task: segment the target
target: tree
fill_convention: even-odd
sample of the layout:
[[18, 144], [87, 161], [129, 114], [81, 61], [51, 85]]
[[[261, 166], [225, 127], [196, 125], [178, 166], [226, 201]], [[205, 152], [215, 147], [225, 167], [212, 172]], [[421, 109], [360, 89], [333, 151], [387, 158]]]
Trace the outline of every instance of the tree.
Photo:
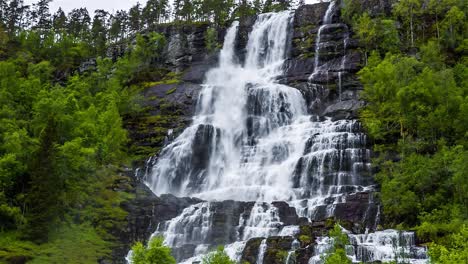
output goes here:
[[5, 19], [4, 17], [5, 24], [10, 36], [14, 35], [18, 29], [24, 28], [30, 21], [24, 19], [29, 12], [29, 6], [24, 5], [23, 0], [11, 0], [6, 8], [3, 13], [4, 13]]
[[131, 257], [132, 263], [135, 264], [176, 264], [175, 258], [171, 256], [171, 249], [163, 245], [164, 238], [160, 237], [153, 237], [149, 242], [146, 249], [141, 242], [137, 242], [132, 248], [133, 253]]
[[453, 49], [467, 36], [466, 32], [468, 29], [468, 24], [466, 21], [466, 14], [462, 11], [456, 6], [453, 6], [447, 13], [445, 17], [441, 23], [441, 30], [444, 36], [443, 41], [447, 47]]
[[227, 254], [225, 252], [223, 247], [221, 246], [214, 252], [208, 253], [202, 260], [202, 264], [235, 264], [235, 262], [231, 260]]
[[91, 31], [91, 38], [93, 42], [93, 46], [95, 50], [95, 54], [99, 56], [105, 56], [106, 49], [107, 45], [107, 31], [106, 22], [108, 19], [109, 14], [105, 11], [103, 10], [96, 10], [95, 13], [93, 20]]
[[349, 245], [349, 241], [348, 237], [342, 230], [340, 224], [335, 224], [333, 229], [328, 233], [332, 241], [333, 245], [330, 251], [322, 257], [325, 259], [325, 264], [334, 264], [338, 263], [343, 264], [350, 264], [353, 262], [346, 255], [346, 251], [345, 249], [346, 245]]
[[375, 45], [377, 41], [377, 26], [374, 20], [369, 17], [368, 13], [364, 13], [363, 15], [358, 18], [356, 23], [357, 33], [358, 36], [360, 41], [364, 44], [365, 49], [365, 53], [366, 65], [367, 63], [367, 57], [370, 50], [375, 47]]
[[53, 16], [52, 23], [54, 31], [57, 33], [65, 32], [67, 23], [67, 18], [65, 13], [60, 7], [55, 14]]
[[468, 259], [468, 228], [465, 224], [459, 232], [450, 235], [449, 246], [440, 245], [432, 243], [429, 248], [429, 255], [431, 256], [431, 260], [435, 263], [449, 263], [447, 264], [456, 263], [466, 263]]
[[68, 23], [67, 27], [68, 31], [69, 34], [75, 37], [83, 40], [86, 39], [89, 34], [89, 30], [91, 21], [91, 19], [88, 12], [86, 8], [80, 8], [78, 9], [74, 9], [69, 13], [68, 18]]
[[135, 33], [139, 32], [142, 28], [142, 10], [139, 2], [136, 5], [132, 7], [129, 11], [128, 18], [129, 29], [131, 33]]
[[396, 3], [393, 10], [396, 16], [399, 17], [404, 24], [407, 29], [407, 36], [409, 36], [410, 42], [410, 46], [414, 48], [415, 34], [414, 25], [418, 21], [416, 20], [418, 12], [421, 8], [421, 4], [420, 0], [401, 0]]
[[121, 10], [116, 12], [116, 14], [112, 15], [110, 19], [111, 21], [110, 23], [109, 38], [115, 42], [119, 41], [124, 39], [127, 33], [128, 20], [128, 16], [126, 11]]
[[53, 1], [51, 0], [41, 0], [39, 1], [33, 5], [32, 17], [34, 21], [33, 24], [33, 28], [40, 31], [41, 33], [44, 32], [44, 33], [49, 30], [52, 26], [51, 15], [49, 11], [49, 4]]

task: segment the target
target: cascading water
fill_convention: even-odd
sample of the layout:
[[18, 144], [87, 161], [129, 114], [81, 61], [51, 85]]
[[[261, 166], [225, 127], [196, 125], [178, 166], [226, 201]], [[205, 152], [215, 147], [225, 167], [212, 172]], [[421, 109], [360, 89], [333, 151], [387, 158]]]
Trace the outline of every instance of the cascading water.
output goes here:
[[[219, 241], [226, 244], [225, 251], [234, 259], [238, 260], [247, 240], [254, 237], [293, 236], [299, 232], [299, 227], [283, 223], [273, 201], [285, 201], [296, 210], [298, 216], [313, 220], [333, 216], [336, 205], [346, 202], [348, 194], [373, 190], [370, 178], [370, 151], [366, 146], [366, 137], [357, 121], [322, 119], [307, 111], [307, 105], [302, 93], [296, 89], [276, 82], [284, 72], [284, 62], [287, 57], [293, 14], [288, 12], [261, 14], [257, 19], [249, 36], [244, 63], [240, 63], [235, 53], [235, 47], [239, 22], [234, 22], [227, 32], [219, 58], [219, 66], [208, 72], [198, 100], [197, 112], [190, 127], [163, 149], [157, 159], [150, 159], [147, 163], [152, 163], [145, 176], [146, 183], [157, 195], [169, 193], [178, 196], [192, 196], [208, 201], [190, 206], [177, 217], [159, 226], [154, 235], [164, 235], [166, 245], [184, 252], [191, 246], [192, 258], [180, 257], [185, 263], [200, 260], [199, 254], [206, 254], [213, 244], [209, 241], [212, 236], [213, 215], [216, 211], [212, 203], [225, 200], [244, 201], [246, 211], [239, 216], [236, 239], [229, 235]], [[331, 2], [324, 18], [324, 24], [331, 23], [335, 3]], [[257, 263], [262, 263], [267, 243], [265, 238], [261, 244]], [[320, 69], [320, 60], [316, 56], [314, 73]], [[297, 241], [291, 248], [288, 259], [293, 255]], [[321, 35], [322, 25], [319, 30], [318, 39]]]
[[332, 22], [333, 10], [334, 12], [335, 7], [335, 3], [333, 0], [329, 5], [323, 18], [323, 22], [321, 26], [320, 26], [318, 30], [317, 35], [315, 42], [314, 63], [314, 70], [310, 78], [312, 79], [323, 70], [320, 66], [321, 66], [320, 57], [320, 53], [324, 45], [324, 43], [322, 43], [322, 36], [324, 29], [326, 29]]
[[[398, 263], [421, 264], [427, 263], [427, 253], [425, 248], [415, 246], [415, 237], [413, 232], [400, 231], [394, 230], [385, 230], [372, 233], [368, 233], [356, 235], [348, 233], [350, 244], [346, 249], [347, 256], [355, 263], [394, 262]], [[326, 237], [319, 237], [317, 239], [313, 257], [310, 259], [309, 264], [321, 264], [324, 262], [322, 256], [327, 254], [332, 247], [333, 239]]]

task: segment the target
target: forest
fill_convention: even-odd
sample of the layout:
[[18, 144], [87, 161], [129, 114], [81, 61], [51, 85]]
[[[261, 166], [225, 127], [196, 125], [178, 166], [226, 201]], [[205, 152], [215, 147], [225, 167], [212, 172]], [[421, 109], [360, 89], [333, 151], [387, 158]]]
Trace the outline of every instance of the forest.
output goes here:
[[[214, 53], [219, 46], [213, 32], [228, 26], [232, 21], [262, 13], [283, 11], [303, 5], [305, 1], [239, 0], [175, 0], [172, 7], [167, 0], [148, 0], [145, 4], [112, 13], [100, 9], [90, 15], [86, 8], [75, 9], [67, 14], [61, 9], [54, 13], [49, 10], [50, 0], [41, 0], [29, 7], [21, 0], [0, 0], [0, 263], [96, 263], [111, 252], [118, 242], [114, 231], [125, 227], [127, 213], [118, 205], [133, 198], [132, 192], [113, 192], [112, 188], [134, 162], [145, 158], [132, 150], [124, 121], [143, 111], [141, 91], [150, 83], [174, 78], [174, 72], [160, 72], [163, 48], [168, 44], [165, 36], [153, 30], [159, 25], [208, 23], [212, 34], [207, 34], [207, 44]], [[344, 0], [340, 16], [353, 30], [366, 60], [358, 75], [364, 87], [362, 97], [367, 103], [360, 113], [360, 119], [370, 137], [375, 156], [373, 160], [383, 208], [383, 227], [416, 231], [419, 238], [428, 248], [432, 263], [466, 263], [468, 256], [468, 9], [466, 0], [389, 0], [392, 7], [389, 14], [371, 14], [356, 0]], [[155, 238], [146, 249], [140, 242], [133, 247], [137, 257], [135, 263], [176, 263], [160, 238]], [[336, 238], [336, 252], [325, 263], [348, 263], [344, 251], [346, 241], [336, 227], [330, 234]], [[234, 263], [225, 256], [221, 248], [202, 263]], [[123, 44], [127, 49], [117, 56], [109, 51]], [[95, 62], [91, 68], [81, 67], [89, 61]]]

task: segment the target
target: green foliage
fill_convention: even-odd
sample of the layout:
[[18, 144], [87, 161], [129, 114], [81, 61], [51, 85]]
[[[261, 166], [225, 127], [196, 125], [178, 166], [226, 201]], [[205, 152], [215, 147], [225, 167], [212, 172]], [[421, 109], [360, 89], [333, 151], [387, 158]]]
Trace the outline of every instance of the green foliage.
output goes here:
[[339, 248], [325, 258], [325, 260], [324, 264], [351, 264], [352, 262], [346, 255], [345, 249]]
[[214, 252], [209, 253], [208, 255], [203, 258], [202, 263], [203, 264], [235, 264], [235, 262], [230, 259], [228, 255], [224, 252], [224, 248], [222, 247], [218, 247], [218, 249]]
[[468, 260], [468, 226], [464, 225], [459, 232], [452, 234], [448, 237], [449, 241], [447, 246], [435, 244], [431, 244], [429, 253], [433, 263], [449, 264], [462, 263], [466, 263]]
[[144, 247], [142, 243], [138, 242], [132, 247], [133, 253], [131, 259], [132, 259], [132, 263], [137, 264], [176, 264], [175, 258], [171, 256], [171, 249], [163, 245], [164, 237], [155, 237], [150, 240], [147, 248]]
[[[462, 249], [450, 241], [463, 241], [466, 237], [465, 227], [468, 222], [467, 204], [468, 142], [467, 109], [468, 86], [466, 79], [468, 75], [467, 60], [464, 54], [467, 28], [466, 9], [462, 8], [460, 1], [444, 0], [432, 0], [427, 4], [418, 0], [397, 1], [393, 7], [393, 19], [401, 23], [402, 28], [387, 30], [377, 24], [395, 24], [387, 17], [371, 17], [346, 10], [345, 15], [353, 13], [352, 17], [357, 29], [357, 34], [367, 51], [371, 53], [367, 66], [360, 71], [359, 75], [364, 86], [363, 98], [368, 103], [361, 113], [361, 120], [371, 137], [379, 157], [373, 160], [378, 170], [377, 179], [381, 186], [381, 197], [386, 225], [414, 229], [422, 241], [433, 242], [430, 246], [432, 258], [435, 263], [458, 263], [466, 258]], [[398, 36], [402, 36], [399, 47], [384, 44], [399, 41], [391, 41]], [[400, 54], [404, 50], [411, 50], [411, 56]]]
[[325, 264], [333, 264], [337, 263], [344, 264], [350, 264], [353, 262], [346, 255], [345, 247], [349, 244], [349, 240], [347, 235], [343, 232], [341, 227], [339, 224], [335, 224], [332, 230], [329, 231], [329, 235], [333, 242], [333, 245], [331, 251], [326, 253], [323, 257]]
[[387, 52], [398, 52], [400, 42], [395, 20], [388, 19], [372, 18], [366, 13], [362, 15], [353, 17], [355, 18], [354, 27], [356, 30], [357, 35], [361, 43], [363, 44], [366, 54], [372, 50], [377, 50], [384, 54]]
[[220, 48], [220, 46], [218, 42], [218, 33], [216, 29], [214, 28], [208, 28], [206, 32], [205, 33], [205, 45], [208, 52], [212, 52]]

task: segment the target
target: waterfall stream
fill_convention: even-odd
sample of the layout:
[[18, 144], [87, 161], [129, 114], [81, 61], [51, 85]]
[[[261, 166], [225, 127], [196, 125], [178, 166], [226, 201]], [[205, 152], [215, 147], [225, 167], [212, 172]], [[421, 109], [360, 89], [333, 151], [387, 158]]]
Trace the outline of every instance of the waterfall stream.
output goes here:
[[[179, 259], [182, 264], [196, 261], [212, 247], [214, 203], [227, 200], [242, 201], [248, 210], [239, 216], [236, 239], [224, 238], [225, 250], [233, 258], [238, 260], [249, 238], [280, 236], [292, 236], [298, 233], [299, 226], [284, 223], [273, 201], [284, 201], [295, 210], [299, 217], [305, 217], [310, 221], [333, 216], [338, 205], [346, 202], [350, 194], [373, 190], [370, 167], [370, 151], [367, 147], [366, 138], [358, 121], [344, 120], [318, 119], [315, 113], [310, 113], [303, 95], [299, 90], [276, 82], [284, 73], [284, 63], [287, 57], [294, 12], [289, 11], [259, 15], [249, 35], [244, 63], [237, 58], [235, 48], [240, 23], [234, 22], [226, 34], [224, 44], [219, 56], [219, 66], [209, 71], [198, 99], [197, 111], [190, 126], [164, 148], [157, 159], [151, 159], [145, 178], [147, 184], [156, 195], [173, 194], [180, 197], [191, 196], [207, 201], [187, 208], [177, 217], [159, 226], [153, 235], [164, 235], [167, 246], [184, 251], [191, 247], [192, 257]], [[318, 33], [316, 51], [314, 75], [323, 70], [319, 56], [321, 32], [330, 24], [335, 4], [331, 1]], [[360, 249], [353, 259], [362, 260], [371, 248], [365, 245], [369, 239], [356, 236], [352, 238]], [[257, 263], [262, 263], [268, 240], [263, 238], [260, 246]], [[288, 253], [288, 264], [295, 249]], [[325, 249], [328, 242], [318, 241]], [[377, 253], [372, 259], [378, 260]]]

